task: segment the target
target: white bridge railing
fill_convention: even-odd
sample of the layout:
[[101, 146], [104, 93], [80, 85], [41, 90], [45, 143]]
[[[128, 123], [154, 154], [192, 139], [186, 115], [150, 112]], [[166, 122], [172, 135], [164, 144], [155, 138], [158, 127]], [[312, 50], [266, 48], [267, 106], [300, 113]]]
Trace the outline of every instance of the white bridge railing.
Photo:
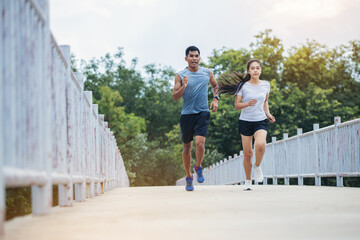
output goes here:
[[[52, 185], [59, 185], [59, 206], [71, 206], [73, 198], [73, 185], [75, 189], [75, 201], [84, 201], [86, 197], [93, 197], [118, 186], [127, 187], [129, 182], [122, 158], [117, 146], [115, 138], [103, 116], [98, 114], [98, 106], [92, 103], [92, 93], [84, 90], [84, 80], [81, 74], [72, 72], [70, 64], [70, 47], [66, 46], [59, 47], [49, 29], [48, 18], [48, 0], [1, 0], [0, 5], [1, 18], [0, 33], [0, 47], [1, 51], [0, 66], [1, 79], [0, 84], [0, 206], [1, 216], [5, 216], [5, 188], [32, 186], [32, 214], [46, 214], [52, 205]], [[4, 218], [0, 218], [0, 226], [2, 230]]]
[[[303, 179], [310, 177], [315, 178], [315, 185], [321, 186], [321, 177], [337, 177], [337, 186], [343, 186], [343, 177], [360, 177], [360, 119], [356, 119], [348, 122], [342, 123], [340, 117], [335, 117], [334, 125], [319, 129], [319, 124], [314, 124], [314, 130], [303, 134], [301, 129], [297, 129], [297, 135], [289, 138], [287, 132], [283, 136], [283, 140], [276, 141], [275, 137], [272, 138], [272, 143], [267, 143], [264, 157], [261, 165], [265, 178], [263, 184], [267, 184], [268, 179], [272, 179], [273, 184], [277, 184], [278, 179], [284, 179], [285, 184], [288, 185], [290, 178], [298, 178], [298, 185], [303, 185]], [[235, 154], [234, 157], [230, 157], [210, 166], [204, 170], [205, 184], [210, 185], [237, 184], [242, 183], [245, 179], [245, 173], [243, 169], [243, 153], [241, 150], [240, 155]], [[176, 185], [185, 185], [185, 178], [177, 180]], [[253, 164], [255, 161], [255, 153], [253, 159]], [[197, 184], [196, 179], [193, 183]]]

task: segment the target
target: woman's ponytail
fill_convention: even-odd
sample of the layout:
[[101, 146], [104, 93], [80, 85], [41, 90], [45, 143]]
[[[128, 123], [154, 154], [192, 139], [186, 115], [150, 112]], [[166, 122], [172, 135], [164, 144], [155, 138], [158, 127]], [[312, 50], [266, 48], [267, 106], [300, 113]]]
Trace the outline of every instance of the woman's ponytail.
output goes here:
[[[222, 94], [236, 95], [241, 89], [245, 82], [249, 81], [251, 78], [251, 76], [248, 72], [246, 75], [237, 73], [238, 72], [232, 72], [229, 74], [225, 74], [220, 76], [220, 80], [218, 83], [219, 87], [219, 91], [217, 92], [221, 95]], [[257, 62], [261, 65], [260, 61], [257, 59], [251, 59], [251, 60], [247, 62], [247, 71], [249, 71], [250, 66], [252, 62]]]
[[245, 76], [236, 72], [231, 72], [231, 73], [223, 75], [220, 76], [220, 81], [218, 82], [219, 88], [219, 94], [225, 94], [234, 95], [238, 93], [242, 87], [244, 83], [250, 80], [251, 78], [250, 74], [246, 74]]

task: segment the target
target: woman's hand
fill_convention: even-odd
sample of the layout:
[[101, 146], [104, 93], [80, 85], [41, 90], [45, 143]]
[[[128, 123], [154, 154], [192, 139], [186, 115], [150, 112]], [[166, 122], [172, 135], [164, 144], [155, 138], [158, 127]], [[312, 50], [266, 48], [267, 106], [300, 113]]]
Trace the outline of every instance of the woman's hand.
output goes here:
[[270, 122], [270, 123], [274, 123], [276, 120], [274, 116], [273, 116], [269, 113], [266, 114], [266, 115]]
[[247, 101], [247, 105], [250, 106], [254, 106], [257, 102], [257, 100], [255, 99], [251, 99], [248, 103]]

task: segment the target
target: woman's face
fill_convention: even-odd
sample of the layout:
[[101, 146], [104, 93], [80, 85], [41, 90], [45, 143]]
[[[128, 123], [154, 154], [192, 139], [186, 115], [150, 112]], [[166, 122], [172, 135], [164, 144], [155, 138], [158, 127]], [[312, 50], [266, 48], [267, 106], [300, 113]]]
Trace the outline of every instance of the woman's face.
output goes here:
[[252, 62], [250, 65], [248, 72], [251, 76], [251, 77], [258, 78], [260, 77], [261, 71], [261, 67], [259, 63], [257, 62]]

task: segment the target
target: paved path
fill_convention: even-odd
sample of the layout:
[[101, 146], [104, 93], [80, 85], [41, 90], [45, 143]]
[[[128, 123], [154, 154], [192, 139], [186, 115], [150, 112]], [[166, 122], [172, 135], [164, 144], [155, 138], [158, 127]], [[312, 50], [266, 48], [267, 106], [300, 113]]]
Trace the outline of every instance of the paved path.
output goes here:
[[101, 196], [76, 204], [72, 207], [63, 208], [55, 207], [49, 215], [37, 217], [28, 216], [17, 218], [6, 223], [6, 240], [73, 240], [115, 240], [125, 239], [134, 240], [138, 239], [157, 240], [214, 239], [218, 240], [229, 239], [354, 239], [360, 239], [360, 188], [352, 188], [320, 187], [306, 186], [269, 186], [255, 186], [252, 192], [243, 192], [241, 186], [196, 186], [195, 192], [185, 192], [184, 187], [148, 187], [115, 189]]

